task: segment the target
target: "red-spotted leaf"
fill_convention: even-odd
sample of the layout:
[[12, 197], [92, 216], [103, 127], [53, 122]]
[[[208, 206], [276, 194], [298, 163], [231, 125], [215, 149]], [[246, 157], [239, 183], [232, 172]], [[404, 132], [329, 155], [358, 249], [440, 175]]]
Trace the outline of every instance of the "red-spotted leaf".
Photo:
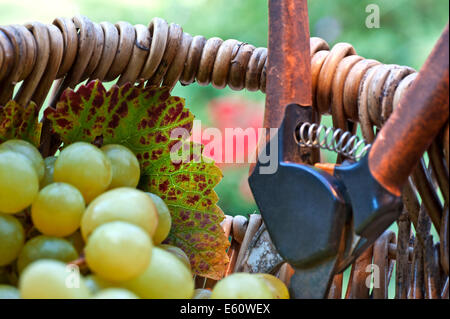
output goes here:
[[41, 131], [41, 124], [38, 120], [38, 111], [36, 105], [32, 102], [25, 108], [14, 101], [10, 101], [4, 106], [0, 106], [0, 143], [10, 139], [23, 139], [37, 146], [39, 146]]
[[[178, 97], [171, 96], [168, 88], [135, 86], [129, 84], [119, 87], [114, 85], [108, 92], [99, 81], [92, 81], [86, 86], [81, 86], [77, 91], [69, 90], [65, 91], [55, 109], [47, 109], [45, 116], [52, 121], [54, 131], [59, 134], [65, 144], [81, 141], [109, 144], [120, 144], [126, 146], [136, 154], [141, 166], [141, 177], [139, 188], [159, 195], [169, 207], [172, 215], [173, 225], [167, 242], [178, 246], [183, 249], [190, 258], [192, 268], [196, 274], [217, 279], [223, 274], [228, 258], [226, 253], [229, 243], [220, 225], [225, 216], [217, 205], [218, 198], [213, 189], [222, 177], [221, 171], [214, 164], [197, 161], [200, 157], [186, 150], [201, 151], [201, 146], [188, 141], [180, 135], [177, 139], [171, 139], [172, 129], [183, 128], [190, 134], [194, 117], [184, 105], [184, 100]], [[178, 154], [183, 157], [184, 161], [171, 161], [171, 155]]]

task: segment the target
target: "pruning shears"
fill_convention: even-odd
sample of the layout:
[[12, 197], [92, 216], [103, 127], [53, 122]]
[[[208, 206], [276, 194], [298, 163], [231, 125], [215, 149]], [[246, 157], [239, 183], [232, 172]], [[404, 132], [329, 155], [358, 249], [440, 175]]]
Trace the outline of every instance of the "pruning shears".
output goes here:
[[[294, 268], [295, 272], [289, 284], [292, 298], [325, 298], [331, 285], [334, 274], [342, 271], [369, 247], [400, 215], [402, 207], [401, 194], [403, 186], [424, 152], [447, 121], [449, 113], [448, 82], [449, 71], [448, 42], [448, 24], [415, 81], [378, 135], [368, 154], [356, 163], [345, 163], [329, 171], [312, 166], [319, 158], [312, 148], [298, 147], [294, 133], [301, 123], [316, 121], [317, 113], [312, 106], [312, 94], [307, 0], [269, 0], [269, 35], [265, 117], [263, 125], [267, 128], [278, 128], [276, 135], [265, 137], [269, 141], [264, 145], [260, 145], [257, 163], [250, 169], [249, 184], [271, 238], [280, 255]], [[278, 165], [275, 171], [267, 170], [267, 163], [261, 159], [266, 159], [271, 151], [269, 158], [276, 160]]]

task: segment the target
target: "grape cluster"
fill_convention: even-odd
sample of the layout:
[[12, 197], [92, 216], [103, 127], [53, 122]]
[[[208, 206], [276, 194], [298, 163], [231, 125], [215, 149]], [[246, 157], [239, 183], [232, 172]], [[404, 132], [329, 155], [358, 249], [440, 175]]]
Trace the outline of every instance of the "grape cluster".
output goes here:
[[170, 231], [172, 222], [168, 207], [161, 198], [154, 194], [144, 192], [136, 188], [140, 178], [139, 162], [133, 152], [121, 145], [106, 145], [100, 148], [86, 142], [78, 142], [68, 145], [56, 156], [51, 156], [44, 159], [34, 145], [22, 140], [10, 140], [0, 144], [0, 298], [31, 298], [35, 299], [78, 298], [122, 299], [135, 298], [288, 298], [289, 294], [283, 283], [275, 277], [267, 274], [233, 274], [220, 281], [212, 291], [205, 289], [195, 289], [189, 259], [180, 248], [163, 243]]

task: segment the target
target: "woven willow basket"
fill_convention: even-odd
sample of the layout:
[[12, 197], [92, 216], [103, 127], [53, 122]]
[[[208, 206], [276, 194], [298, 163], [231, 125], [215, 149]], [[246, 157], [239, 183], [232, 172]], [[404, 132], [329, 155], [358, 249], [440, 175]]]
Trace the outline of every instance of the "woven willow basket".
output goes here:
[[[149, 84], [173, 87], [179, 82], [183, 85], [195, 83], [202, 86], [211, 85], [218, 89], [228, 86], [234, 90], [265, 91], [266, 81], [267, 49], [234, 40], [210, 39], [185, 33], [179, 25], [155, 17], [148, 26], [132, 25], [124, 21], [113, 24], [108, 22], [94, 23], [82, 15], [70, 19], [57, 17], [51, 25], [35, 22], [24, 25], [0, 26], [0, 106], [12, 99], [25, 106], [31, 101], [42, 107], [52, 87], [49, 106], [53, 108], [64, 90], [93, 79], [120, 84], [145, 80]], [[348, 286], [344, 287], [342, 274], [336, 274], [328, 298], [387, 298], [389, 281], [395, 280], [395, 298], [448, 298], [448, 279], [449, 127], [447, 123], [427, 152], [429, 160], [423, 162], [417, 167], [403, 193], [404, 211], [397, 222], [398, 234], [388, 230], [352, 265]], [[365, 139], [370, 143], [374, 140], [377, 131], [385, 122], [417, 75], [416, 71], [409, 67], [385, 64], [358, 56], [350, 43], [338, 43], [332, 48], [321, 38], [310, 38], [313, 93], [313, 105], [319, 116], [331, 113], [334, 127], [355, 133], [358, 122]], [[260, 272], [272, 272], [288, 284], [293, 269], [280, 260], [272, 245], [259, 215], [249, 215], [248, 219], [242, 216], [228, 217], [222, 223], [225, 233], [232, 239], [229, 251], [230, 262], [224, 276], [237, 271]], [[380, 280], [372, 291], [366, 286], [367, 266], [373, 263], [379, 266]], [[44, 156], [59, 146], [50, 139], [39, 146]], [[213, 280], [197, 277], [195, 286], [211, 288], [215, 284]], [[50, 123], [43, 121], [43, 133], [51, 131]], [[432, 235], [432, 225], [438, 234]], [[397, 271], [393, 277], [394, 263]]]

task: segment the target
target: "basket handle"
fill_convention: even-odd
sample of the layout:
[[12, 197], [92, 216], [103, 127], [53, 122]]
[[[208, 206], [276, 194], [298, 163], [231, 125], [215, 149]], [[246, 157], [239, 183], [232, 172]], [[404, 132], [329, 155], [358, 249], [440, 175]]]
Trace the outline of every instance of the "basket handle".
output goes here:
[[436, 136], [448, 121], [449, 110], [449, 29], [448, 23], [440, 38], [436, 44], [413, 84], [400, 101], [399, 106], [393, 113], [377, 137], [369, 154], [369, 167], [372, 174], [379, 183], [392, 194], [400, 196], [402, 188], [423, 154], [428, 148]]

